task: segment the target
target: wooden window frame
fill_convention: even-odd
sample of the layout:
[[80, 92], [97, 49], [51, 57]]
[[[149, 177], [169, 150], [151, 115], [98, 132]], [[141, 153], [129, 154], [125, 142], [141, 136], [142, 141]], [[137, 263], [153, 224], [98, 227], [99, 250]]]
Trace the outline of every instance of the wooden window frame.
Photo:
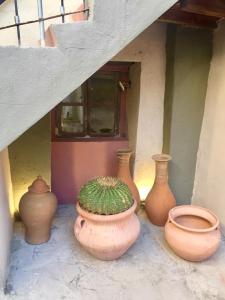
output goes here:
[[[101, 135], [92, 133], [90, 135], [89, 126], [90, 119], [89, 117], [90, 111], [89, 90], [89, 80], [91, 77], [81, 85], [84, 95], [84, 99], [83, 104], [79, 103], [59, 103], [51, 112], [51, 123], [52, 141], [63, 142], [73, 142], [82, 141], [86, 142], [91, 141], [99, 141], [122, 140], [128, 140], [127, 132], [128, 134], [126, 115], [126, 103], [127, 89], [130, 83], [129, 80], [129, 68], [132, 63], [122, 62], [110, 62], [105, 65], [99, 70], [95, 73], [106, 74], [118, 73], [118, 85], [120, 81], [125, 88], [123, 91], [119, 87], [118, 92], [118, 106], [115, 115], [116, 120], [115, 121], [115, 125], [118, 124], [118, 128], [115, 128], [116, 135], [112, 134], [105, 133], [101, 133]], [[62, 106], [83, 106], [83, 113], [84, 131], [81, 133], [66, 133], [61, 131], [61, 126], [59, 126], [58, 113]], [[62, 134], [60, 137], [56, 131], [58, 128], [58, 132]]]
[[[83, 103], [62, 103], [64, 102], [59, 103], [55, 109], [54, 110], [54, 120], [55, 118], [54, 127], [54, 134], [56, 137], [61, 139], [60, 136], [56, 135], [55, 129], [58, 128], [58, 131], [63, 138], [68, 139], [79, 137], [83, 137], [87, 134], [85, 130], [85, 128], [87, 128], [85, 123], [88, 121], [85, 118], [87, 107], [87, 97], [85, 94], [87, 93], [85, 85], [83, 84], [81, 87], [83, 91], [84, 96], [84, 100]], [[64, 132], [62, 131], [60, 123], [58, 119], [61, 114], [60, 111], [63, 106], [79, 106], [83, 107], [83, 121], [84, 123], [83, 128], [84, 128], [83, 132], [75, 133]]]

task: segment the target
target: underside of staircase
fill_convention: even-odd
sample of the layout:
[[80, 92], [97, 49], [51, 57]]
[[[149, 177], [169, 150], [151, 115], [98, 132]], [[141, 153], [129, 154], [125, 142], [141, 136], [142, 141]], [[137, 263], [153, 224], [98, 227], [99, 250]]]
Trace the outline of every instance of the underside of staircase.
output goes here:
[[4, 47], [0, 47], [0, 125], [1, 129], [0, 140], [0, 151], [6, 147], [54, 107], [122, 49], [175, 3], [177, 0], [113, 0], [95, 0], [90, 6], [90, 18], [86, 21], [78, 21], [73, 23], [53, 25], [47, 30], [53, 42], [51, 46], [37, 48], [31, 47], [16, 47], [12, 46]]

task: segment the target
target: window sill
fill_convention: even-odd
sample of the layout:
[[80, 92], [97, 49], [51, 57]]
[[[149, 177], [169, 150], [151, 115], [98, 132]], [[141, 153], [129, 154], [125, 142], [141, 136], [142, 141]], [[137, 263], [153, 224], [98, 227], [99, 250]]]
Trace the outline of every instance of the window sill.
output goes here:
[[92, 137], [84, 138], [86, 137], [69, 138], [61, 137], [63, 138], [57, 137], [53, 137], [52, 140], [52, 142], [100, 142], [121, 141], [128, 141], [128, 138], [126, 137]]

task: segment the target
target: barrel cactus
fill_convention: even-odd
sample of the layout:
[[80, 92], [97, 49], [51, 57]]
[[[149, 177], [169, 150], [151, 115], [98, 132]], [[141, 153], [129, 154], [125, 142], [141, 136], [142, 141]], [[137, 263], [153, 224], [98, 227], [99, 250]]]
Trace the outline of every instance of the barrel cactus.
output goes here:
[[130, 208], [133, 204], [132, 195], [127, 185], [117, 178], [113, 177], [107, 177], [98, 177], [91, 180], [86, 183], [81, 189], [79, 195], [79, 203], [82, 208], [90, 212], [95, 214], [106, 215], [111, 215], [120, 213]]

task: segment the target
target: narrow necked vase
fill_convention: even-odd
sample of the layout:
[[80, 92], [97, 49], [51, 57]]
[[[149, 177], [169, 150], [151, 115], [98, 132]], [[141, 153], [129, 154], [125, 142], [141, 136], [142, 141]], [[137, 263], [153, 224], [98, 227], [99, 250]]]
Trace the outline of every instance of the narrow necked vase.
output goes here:
[[152, 157], [155, 162], [156, 166], [156, 171], [155, 180], [153, 186], [146, 199], [145, 206], [146, 211], [149, 218], [152, 223], [159, 226], [164, 226], [167, 220], [169, 211], [172, 208], [177, 204], [168, 184], [168, 163], [170, 159], [171, 161], [171, 156], [166, 154], [157, 154]]
[[122, 149], [117, 151], [118, 165], [117, 177], [127, 184], [130, 189], [134, 200], [136, 201], [137, 205], [136, 212], [137, 212], [140, 206], [140, 197], [139, 192], [132, 178], [130, 170], [130, 160], [132, 153], [132, 151], [128, 149]]

